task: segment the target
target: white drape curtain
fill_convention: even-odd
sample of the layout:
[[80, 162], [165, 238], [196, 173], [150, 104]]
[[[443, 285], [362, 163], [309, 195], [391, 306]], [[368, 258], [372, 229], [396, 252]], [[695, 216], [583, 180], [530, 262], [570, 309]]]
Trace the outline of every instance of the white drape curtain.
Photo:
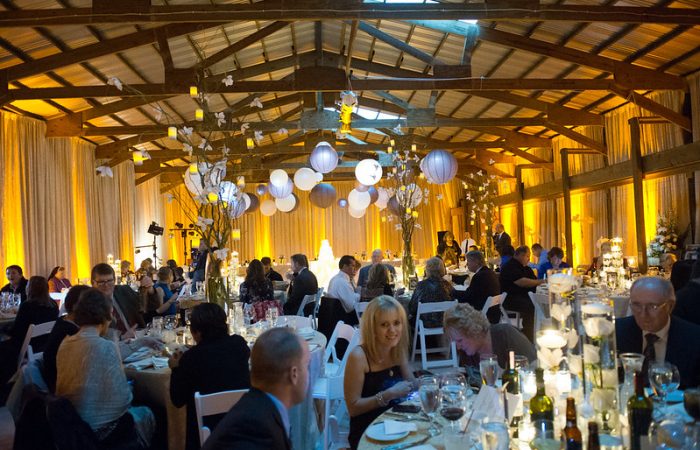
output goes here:
[[134, 267], [138, 268], [141, 262], [147, 258], [153, 259], [153, 252], [154, 235], [148, 234], [149, 225], [154, 222], [165, 228], [163, 235], [155, 237], [157, 263], [153, 262], [158, 267], [166, 262], [170, 255], [169, 250], [165, 246], [169, 233], [168, 229], [173, 227], [166, 226], [165, 203], [164, 198], [160, 193], [160, 181], [158, 176], [139, 185], [135, 189], [134, 235], [134, 245], [140, 247], [139, 252], [134, 255]]

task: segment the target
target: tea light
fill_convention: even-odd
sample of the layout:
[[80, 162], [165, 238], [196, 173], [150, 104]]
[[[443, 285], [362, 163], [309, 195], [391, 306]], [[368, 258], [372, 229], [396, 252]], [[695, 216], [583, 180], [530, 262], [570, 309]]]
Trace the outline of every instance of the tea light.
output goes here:
[[195, 119], [198, 121], [203, 121], [204, 119], [204, 113], [203, 109], [199, 108], [198, 107], [195, 111]]
[[567, 343], [566, 339], [564, 338], [559, 330], [547, 329], [548, 330], [543, 330], [537, 338], [537, 344], [544, 348], [553, 349], [558, 349], [564, 347]]
[[173, 126], [169, 126], [171, 127], [168, 127], [168, 138], [173, 139], [177, 139], [177, 128]]
[[536, 394], [536, 378], [534, 373], [530, 371], [521, 370], [520, 374], [521, 388], [523, 395], [523, 400], [527, 401]]
[[559, 371], [556, 375], [556, 383], [557, 389], [560, 394], [563, 394], [571, 392], [571, 374], [567, 371]]
[[198, 96], [198, 90], [197, 86], [190, 86], [189, 91], [190, 96], [193, 97], [193, 98]]

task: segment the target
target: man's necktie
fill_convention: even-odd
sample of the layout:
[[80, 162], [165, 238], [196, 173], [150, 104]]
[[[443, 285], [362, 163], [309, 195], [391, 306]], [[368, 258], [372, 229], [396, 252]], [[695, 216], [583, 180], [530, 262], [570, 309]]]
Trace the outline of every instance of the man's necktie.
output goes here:
[[651, 363], [656, 361], [656, 357], [655, 344], [659, 339], [658, 335], [651, 333], [645, 335], [646, 346], [643, 351], [643, 354], [645, 358], [643, 363], [642, 370], [642, 376], [645, 382], [645, 385], [648, 384], [648, 368]]

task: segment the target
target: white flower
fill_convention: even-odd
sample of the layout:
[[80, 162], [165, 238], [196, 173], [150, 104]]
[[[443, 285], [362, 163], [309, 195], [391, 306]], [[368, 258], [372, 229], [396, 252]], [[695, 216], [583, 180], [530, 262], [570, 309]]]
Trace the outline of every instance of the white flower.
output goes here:
[[609, 335], [614, 332], [614, 326], [612, 322], [602, 318], [591, 317], [584, 320], [583, 322], [586, 333], [589, 337], [594, 338], [604, 337]]
[[261, 131], [257, 131], [257, 129], [254, 133], [254, 138], [257, 144], [260, 144], [263, 139], [263, 132]]
[[112, 178], [113, 176], [113, 172], [111, 168], [107, 166], [101, 165], [103, 166], [98, 166], [96, 169], [99, 174], [99, 176], [104, 177], [108, 177]]
[[417, 229], [422, 229], [421, 225], [419, 223], [415, 223], [417, 224], [414, 224], [414, 227]]
[[400, 231], [401, 229], [401, 224], [395, 224], [395, 229], [396, 231]]
[[540, 362], [540, 366], [544, 368], [550, 368], [558, 366], [564, 357], [561, 348], [549, 349], [541, 347], [538, 351], [538, 358]]
[[208, 218], [199, 216], [196, 225], [202, 230], [206, 229], [209, 225], [213, 224], [213, 219]]
[[565, 322], [571, 314], [572, 310], [571, 305], [562, 303], [560, 304], [553, 304], [551, 308], [551, 316], [555, 319], [560, 322]]
[[187, 143], [183, 143], [183, 150], [191, 155], [191, 154], [193, 150], [192, 146]]
[[493, 165], [495, 164], [495, 160], [491, 159], [489, 159], [488, 163], [490, 164], [488, 165]]
[[160, 122], [163, 116], [164, 112], [161, 107], [157, 106], [153, 108], [156, 114], [155, 119], [158, 122]]
[[223, 155], [228, 155], [230, 151], [230, 149], [226, 146], [224, 145], [221, 150], [222, 150]]
[[571, 328], [567, 336], [567, 344], [568, 348], [573, 349], [578, 343], [579, 338], [578, 334], [574, 328]]
[[215, 250], [214, 253], [218, 259], [222, 260], [226, 259], [229, 252], [229, 249], [227, 248], [223, 248], [221, 249]]
[[123, 86], [121, 81], [116, 77], [111, 77], [107, 80], [107, 84], [110, 85], [115, 86], [118, 90], [122, 91], [123, 90]]
[[280, 128], [277, 132], [278, 135], [284, 135], [288, 134], [288, 130], [285, 128]]
[[477, 173], [478, 176], [483, 176], [483, 174], [482, 170], [479, 170]]
[[590, 344], [584, 344], [583, 348], [584, 354], [584, 361], [588, 364], [598, 364], [600, 361], [599, 349], [595, 346]]
[[443, 199], [443, 195], [441, 194], [437, 194], [436, 197], [437, 200], [441, 200]]
[[228, 75], [220, 81], [226, 85], [224, 86], [232, 86], [234, 82], [232, 75]]
[[217, 125], [220, 127], [226, 123], [226, 120], [224, 112], [218, 112], [213, 115], [216, 117], [217, 121]]
[[242, 134], [245, 134], [246, 130], [248, 130], [250, 128], [250, 124], [248, 123], [244, 123], [240, 126], [240, 130]]
[[256, 107], [262, 109], [263, 107], [263, 105], [261, 101], [258, 97], [256, 97], [250, 102], [249, 106], [252, 107]]
[[180, 130], [181, 134], [185, 135], [186, 136], [191, 136], [193, 131], [193, 127], [182, 126], [184, 127]]

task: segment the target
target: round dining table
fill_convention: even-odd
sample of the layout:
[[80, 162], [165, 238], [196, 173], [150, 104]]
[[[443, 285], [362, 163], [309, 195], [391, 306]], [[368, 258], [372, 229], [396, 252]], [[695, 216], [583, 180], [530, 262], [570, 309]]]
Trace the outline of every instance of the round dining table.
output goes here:
[[[165, 409], [167, 424], [167, 441], [169, 450], [184, 450], [185, 446], [186, 420], [186, 407], [178, 408], [171, 403], [169, 391], [171, 370], [167, 367], [156, 368], [152, 366], [139, 369], [145, 365], [137, 363], [127, 364], [125, 370], [127, 377], [133, 381], [134, 401], [139, 404], [161, 408]], [[293, 407], [289, 414], [292, 432], [293, 448], [299, 449], [313, 448], [319, 434], [311, 392], [316, 379], [320, 376], [326, 342], [325, 335], [315, 331], [307, 340], [311, 353], [309, 372], [309, 391], [305, 401]]]

